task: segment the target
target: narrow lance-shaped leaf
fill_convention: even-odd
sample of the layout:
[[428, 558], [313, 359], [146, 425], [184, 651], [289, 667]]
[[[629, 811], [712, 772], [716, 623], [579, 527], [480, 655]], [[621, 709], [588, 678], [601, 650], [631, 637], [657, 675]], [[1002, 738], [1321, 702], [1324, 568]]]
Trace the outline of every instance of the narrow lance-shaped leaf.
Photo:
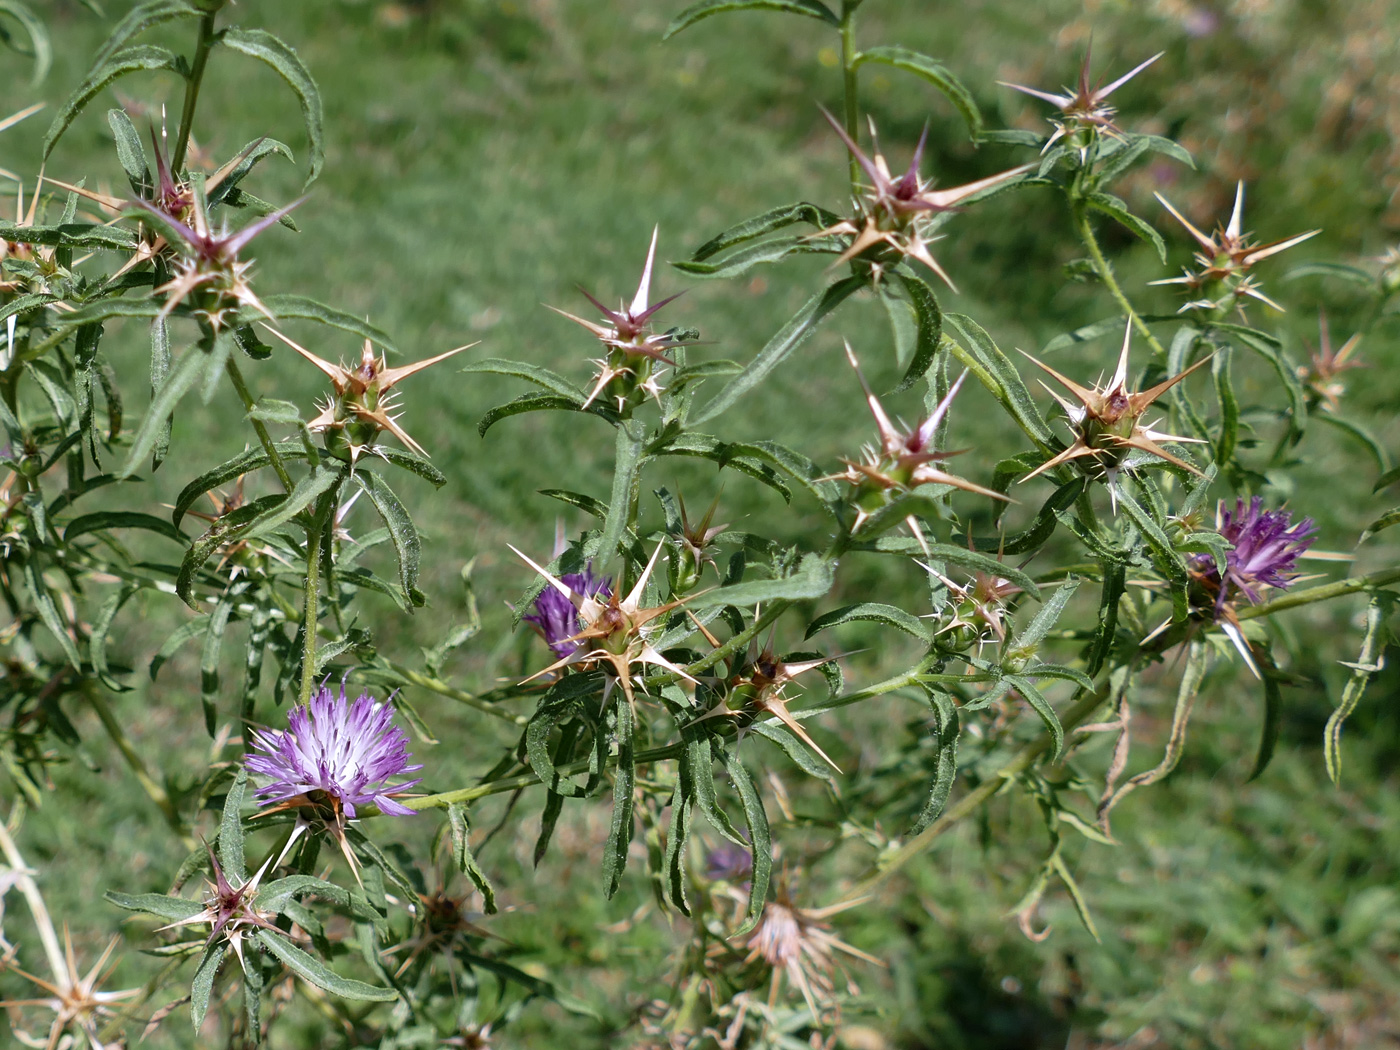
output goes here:
[[863, 50], [856, 55], [853, 64], [856, 69], [865, 63], [873, 62], [901, 70], [922, 79], [944, 95], [955, 107], [967, 125], [971, 137], [975, 142], [980, 136], [983, 124], [980, 112], [971, 93], [942, 63], [926, 55], [901, 47], [883, 46]]
[[821, 0], [701, 0], [680, 13], [668, 26], [662, 39], [667, 39], [699, 21], [717, 14], [735, 11], [764, 10], [802, 15], [818, 19], [833, 27], [839, 27], [840, 19]]
[[497, 914], [497, 907], [494, 889], [474, 856], [469, 842], [470, 826], [466, 808], [461, 803], [450, 803], [447, 808], [453, 846], [453, 855], [461, 872], [469, 878], [482, 896], [485, 914]]
[[308, 69], [294, 50], [275, 36], [263, 30], [231, 27], [219, 34], [218, 41], [234, 50], [258, 59], [272, 67], [286, 82], [296, 95], [300, 104], [310, 147], [310, 165], [306, 185], [310, 184], [320, 173], [325, 154], [323, 105], [318, 88]]
[[361, 469], [352, 476], [366, 493], [388, 528], [398, 560], [401, 581], [407, 602], [414, 605], [419, 605], [417, 584], [421, 554], [421, 541], [417, 530], [407, 510], [381, 476]]
[[58, 140], [87, 104], [104, 89], [120, 78], [136, 72], [164, 70], [176, 73], [183, 78], [189, 75], [184, 58], [165, 48], [148, 45], [140, 45], [124, 49], [108, 56], [92, 68], [84, 80], [58, 111], [45, 137], [42, 156], [47, 159]]
[[220, 865], [227, 876], [236, 884], [241, 884], [247, 877], [244, 856], [244, 837], [241, 812], [244, 801], [248, 779], [246, 767], [240, 767], [227, 791], [220, 824], [219, 843]]
[[293, 973], [312, 984], [342, 998], [358, 1001], [383, 1002], [396, 1000], [399, 994], [391, 989], [381, 988], [338, 975], [322, 962], [289, 942], [280, 935], [267, 930], [259, 929], [252, 934], [264, 948], [287, 966]]
[[610, 898], [616, 895], [625, 866], [634, 828], [635, 760], [632, 704], [627, 702], [616, 704], [618, 753], [614, 773], [614, 795], [611, 822], [603, 859], [603, 877], [606, 896]]
[[863, 277], [848, 277], [830, 286], [809, 299], [745, 368], [693, 417], [692, 424], [699, 425], [721, 414], [747, 393], [762, 384], [779, 365], [812, 334], [816, 327], [846, 299], [868, 283]]
[[1339, 784], [1342, 766], [1340, 749], [1342, 726], [1359, 703], [1371, 678], [1383, 665], [1383, 651], [1386, 639], [1385, 619], [1395, 599], [1390, 593], [1382, 592], [1373, 596], [1366, 613], [1366, 628], [1360, 653], [1356, 661], [1348, 663], [1353, 672], [1345, 686], [1340, 701], [1328, 721], [1324, 733], [1324, 756], [1328, 775], [1334, 784]]
[[767, 898], [772, 868], [772, 852], [771, 831], [761, 797], [758, 793], [750, 775], [735, 752], [725, 755], [725, 763], [732, 783], [741, 800], [749, 835], [749, 842], [752, 858], [752, 870], [748, 909], [745, 920], [732, 936], [737, 937], [751, 932], [761, 919]]

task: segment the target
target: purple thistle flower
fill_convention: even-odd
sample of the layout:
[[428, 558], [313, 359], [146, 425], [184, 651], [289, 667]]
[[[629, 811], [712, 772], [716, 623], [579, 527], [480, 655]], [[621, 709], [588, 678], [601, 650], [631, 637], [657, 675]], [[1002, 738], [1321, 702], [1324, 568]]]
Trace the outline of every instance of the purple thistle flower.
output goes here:
[[406, 735], [393, 721], [393, 709], [366, 692], [348, 706], [343, 681], [338, 696], [324, 682], [307, 705], [291, 711], [285, 731], [253, 731], [253, 750], [246, 762], [249, 772], [271, 778], [271, 782], [256, 791], [265, 804], [320, 793], [329, 798], [333, 807], [349, 819], [356, 817], [356, 805], [374, 804], [382, 813], [403, 816], [414, 812], [389, 797], [419, 783], [421, 778], [393, 786], [387, 782], [393, 777], [423, 768], [421, 764], [411, 765]]
[[1226, 509], [1223, 500], [1217, 512], [1217, 531], [1235, 546], [1227, 553], [1225, 577], [1223, 581], [1210, 554], [1195, 554], [1191, 560], [1192, 576], [1212, 595], [1216, 619], [1220, 617], [1229, 601], [1242, 593], [1253, 605], [1261, 600], [1260, 587], [1287, 588], [1294, 578], [1293, 568], [1297, 559], [1314, 542], [1316, 530], [1310, 518], [1294, 522], [1288, 510], [1264, 511], [1262, 497], [1251, 498], [1247, 508], [1243, 498], [1238, 499], [1233, 513]]
[[[583, 630], [576, 605], [552, 587], [545, 587], [533, 604], [534, 612], [523, 616], [524, 620], [534, 625], [556, 656], [562, 659], [570, 657], [582, 644], [572, 638]], [[594, 575], [590, 564], [580, 573], [568, 573], [559, 577], [560, 581], [580, 598], [596, 597], [607, 598], [612, 594], [609, 578]]]

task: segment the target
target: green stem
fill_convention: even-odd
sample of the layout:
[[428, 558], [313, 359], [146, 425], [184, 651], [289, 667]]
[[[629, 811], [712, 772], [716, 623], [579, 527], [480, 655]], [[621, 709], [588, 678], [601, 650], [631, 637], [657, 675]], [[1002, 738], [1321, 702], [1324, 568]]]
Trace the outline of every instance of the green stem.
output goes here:
[[1165, 359], [1167, 351], [1138, 314], [1116, 280], [1111, 266], [1101, 249], [1094, 234], [1087, 213], [1087, 207], [1079, 200], [1072, 205], [1073, 220], [1080, 237], [1089, 252], [1097, 274], [1124, 313], [1141, 336], [1146, 339], [1157, 356]]
[[[853, 141], [858, 141], [858, 72], [853, 62], [857, 54], [854, 36], [854, 15], [862, 0], [843, 0], [840, 29], [844, 103], [844, 122], [847, 133]], [[857, 195], [857, 188], [861, 174], [859, 163], [853, 154], [849, 160], [850, 179], [853, 197]]]
[[170, 168], [176, 179], [185, 159], [192, 129], [192, 123], [197, 101], [209, 54], [214, 42], [214, 32], [216, 12], [210, 11], [202, 16], [190, 75], [187, 79], [180, 123], [175, 149], [171, 156]]
[[504, 710], [495, 704], [453, 687], [440, 679], [418, 672], [389, 661], [388, 666], [397, 675], [407, 682], [471, 707], [518, 726], [523, 726], [529, 723], [529, 717]]
[[157, 806], [165, 817], [167, 823], [188, 849], [193, 850], [198, 844], [185, 827], [170, 797], [163, 787], [154, 780], [144, 762], [131, 744], [102, 693], [95, 689], [88, 692], [88, 699], [103, 726], [147, 795]]
[[1367, 591], [1400, 581], [1400, 568], [1379, 571], [1364, 576], [1354, 577], [1286, 594], [1263, 604], [1237, 609], [1236, 614], [1239, 619], [1250, 619], [1359, 592]]
[[303, 664], [298, 703], [305, 705], [309, 703], [314, 686], [316, 654], [321, 551], [323, 533], [336, 504], [339, 487], [338, 481], [321, 500], [307, 530], [307, 570], [303, 619]]
[[[294, 486], [293, 482], [264, 423], [257, 419], [249, 419], [264, 450], [268, 455], [272, 466], [285, 490], [289, 493]], [[247, 412], [252, 412], [255, 402], [234, 357], [230, 356], [227, 361], [226, 370]]]

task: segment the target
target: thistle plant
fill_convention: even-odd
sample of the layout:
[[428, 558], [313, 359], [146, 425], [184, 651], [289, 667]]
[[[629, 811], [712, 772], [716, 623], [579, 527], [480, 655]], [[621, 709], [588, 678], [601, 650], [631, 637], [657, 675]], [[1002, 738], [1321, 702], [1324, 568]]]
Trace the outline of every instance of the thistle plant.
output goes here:
[[[534, 1031], [541, 999], [615, 1038], [680, 1048], [831, 1046], [863, 996], [842, 965], [881, 987], [881, 950], [858, 927], [959, 822], [980, 813], [985, 841], [1014, 837], [991, 804], [1034, 811], [1045, 832], [984, 880], [1025, 933], [1040, 939], [1039, 908], [1061, 894], [1096, 939], [1095, 894], [1066, 861], [1065, 828], [1104, 847], [1114, 807], [1177, 767], [1197, 698], [1262, 688], [1266, 717], [1252, 772], [1264, 773], [1277, 741], [1279, 688], [1305, 673], [1285, 618], [1316, 603], [1370, 601], [1323, 741], [1326, 774], [1341, 777], [1342, 727], [1381, 664], [1400, 569], [1387, 564], [1306, 587], [1299, 561], [1368, 540], [1400, 519], [1392, 509], [1357, 537], [1333, 534], [1302, 464], [1333, 433], [1370, 451], [1382, 490], [1398, 479], [1343, 381], [1361, 339], [1380, 345], [1399, 280], [1394, 249], [1368, 270], [1320, 261], [1299, 275], [1349, 280], [1369, 311], [1335, 351], [1326, 326], [1310, 366], [1296, 364], [1278, 315], [1245, 316], [1246, 298], [1268, 304], [1252, 268], [1319, 231], [1258, 244], [1243, 228], [1243, 182], [1228, 220], [1207, 237], [1159, 193], [1198, 251], [1183, 277], [1121, 279], [1102, 223], [1154, 250], [1153, 273], [1167, 273], [1168, 241], [1130, 205], [1148, 159], [1195, 167], [1182, 144], [1150, 133], [1119, 90], [1164, 74], [1161, 52], [1096, 88], [1086, 48], [1076, 89], [1012, 88], [1058, 107], [1047, 130], [989, 129], [972, 93], [942, 61], [902, 46], [857, 43], [858, 0], [706, 0], [680, 12], [666, 34], [745, 8], [805, 16], [830, 29], [840, 116], [798, 98], [845, 200], [780, 204], [725, 229], [666, 268], [646, 199], [634, 203], [652, 237], [634, 294], [592, 320], [553, 307], [601, 348], [583, 384], [548, 366], [545, 347], [495, 358], [512, 334], [414, 359], [367, 318], [266, 283], [254, 257], [317, 231], [301, 206], [327, 159], [324, 104], [308, 63], [272, 31], [234, 25], [225, 0], [145, 0], [120, 19], [53, 120], [12, 221], [0, 222], [0, 595], [5, 600], [0, 889], [22, 893], [49, 977], [10, 908], [0, 968], [41, 989], [0, 1005], [53, 1013], [37, 1045], [112, 1047], [149, 1032], [176, 1045], [485, 1046]], [[64, 949], [20, 846], [26, 811], [67, 805], [65, 759], [110, 754], [162, 823], [175, 859], [153, 875], [137, 864], [105, 899], [134, 918], [88, 969]], [[954, 218], [960, 254], [983, 248], [1022, 194], [1065, 211], [1083, 303], [1105, 316], [1052, 337], [1024, 366], [998, 328], [952, 308], [957, 289], [932, 247]], [[625, 1020], [595, 1021], [598, 988], [543, 961], [524, 928], [559, 869], [528, 879], [508, 851], [530, 831], [535, 865], [561, 854], [596, 876], [619, 938], [644, 921], [675, 944], [668, 973], [630, 996]], [[581, 466], [543, 492], [571, 514], [549, 562], [531, 560], [532, 522], [495, 522], [484, 544], [456, 523], [491, 501], [453, 486], [452, 527], [428, 536], [411, 476], [441, 489], [507, 437], [540, 470], [560, 462], [527, 417], [545, 410], [566, 421], [570, 459], [611, 446], [611, 486], [594, 493]], [[293, 199], [260, 186], [263, 161], [294, 163], [292, 148], [265, 135], [206, 167], [191, 155], [223, 131], [206, 113], [211, 88], [236, 92], [249, 59], [290, 86], [305, 129], [303, 187]], [[728, 347], [701, 337], [721, 327], [712, 297], [687, 298], [700, 329], [660, 328], [653, 285], [739, 279], [750, 289], [815, 282], [787, 322]], [[864, 108], [871, 66], [930, 96], [931, 113], [896, 177]], [[488, 411], [468, 452], [426, 406], [428, 368], [458, 406], [505, 380], [534, 386]], [[66, 134], [111, 135], [113, 163], [56, 181]], [[138, 131], [160, 71], [182, 90], [174, 133]], [[147, 723], [209, 734], [196, 760], [139, 746]], [[331, 386], [314, 406], [267, 396], [309, 362]], [[478, 613], [471, 555], [517, 587]], [[831, 403], [793, 405], [780, 378], [833, 377]], [[462, 555], [466, 622], [452, 623], [442, 583], [442, 568]], [[362, 346], [358, 360], [333, 364], [299, 326]], [[859, 454], [831, 434], [869, 411], [876, 439]], [[116, 82], [140, 95], [96, 124], [87, 109]], [[1133, 728], [1132, 704], [1173, 703], [1170, 727]], [[783, 415], [807, 416], [810, 449], [775, 440]], [[1148, 283], [1184, 285], [1186, 307], [1156, 307]], [[1027, 382], [1039, 374], [1065, 419], [1048, 420]], [[938, 189], [924, 163], [976, 177]], [[949, 139], [948, 106], [982, 151]], [[969, 301], [998, 298], [968, 266]], [[198, 648], [197, 674], [180, 670], [183, 647]], [[735, 481], [695, 481], [697, 462]]]

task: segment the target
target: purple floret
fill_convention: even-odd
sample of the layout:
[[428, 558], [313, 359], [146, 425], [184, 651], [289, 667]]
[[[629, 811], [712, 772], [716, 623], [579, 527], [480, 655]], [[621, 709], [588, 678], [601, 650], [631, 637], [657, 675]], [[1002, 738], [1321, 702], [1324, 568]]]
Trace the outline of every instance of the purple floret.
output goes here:
[[270, 783], [256, 790], [264, 804], [278, 802], [319, 791], [339, 802], [346, 819], [354, 819], [357, 805], [374, 804], [383, 814], [412, 816], [413, 812], [389, 796], [420, 783], [421, 778], [391, 786], [389, 779], [422, 768], [421, 764], [410, 764], [407, 735], [393, 722], [393, 709], [366, 693], [348, 705], [343, 682], [338, 696], [323, 683], [307, 705], [291, 711], [286, 731], [253, 731], [253, 752], [245, 762], [250, 773], [270, 778]]
[[1234, 512], [1227, 511], [1223, 502], [1218, 513], [1219, 533], [1235, 546], [1228, 552], [1225, 579], [1223, 584], [1211, 555], [1194, 555], [1191, 566], [1199, 579], [1215, 592], [1215, 607], [1218, 615], [1227, 603], [1241, 593], [1253, 604], [1261, 600], [1260, 587], [1286, 588], [1294, 578], [1294, 564], [1314, 541], [1316, 531], [1311, 518], [1293, 522], [1287, 510], [1265, 511], [1261, 496], [1251, 498], [1247, 509], [1243, 498], [1238, 499]]
[[[551, 586], [547, 586], [533, 602], [534, 612], [523, 616], [524, 620], [534, 625], [558, 658], [564, 659], [573, 654], [582, 644], [572, 639], [582, 628], [575, 605]], [[580, 598], [597, 597], [607, 598], [611, 593], [608, 578], [592, 574], [591, 566], [580, 573], [568, 573], [560, 577], [560, 581]]]

